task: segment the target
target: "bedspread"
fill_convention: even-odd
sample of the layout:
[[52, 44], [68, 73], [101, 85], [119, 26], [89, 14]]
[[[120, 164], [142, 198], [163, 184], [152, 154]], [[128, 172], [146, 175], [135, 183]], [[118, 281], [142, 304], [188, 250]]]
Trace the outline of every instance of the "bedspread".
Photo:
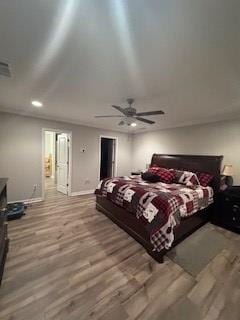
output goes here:
[[121, 207], [134, 214], [137, 218], [144, 226], [148, 233], [154, 250], [159, 251], [163, 249], [169, 249], [174, 241], [174, 227], [179, 224], [181, 218], [190, 216], [198, 211], [207, 207], [213, 202], [213, 188], [198, 186], [193, 189], [180, 184], [168, 184], [160, 182], [156, 183], [150, 183], [143, 180], [139, 177], [126, 177], [108, 178], [101, 181], [96, 189], [95, 194], [106, 197], [111, 201]]

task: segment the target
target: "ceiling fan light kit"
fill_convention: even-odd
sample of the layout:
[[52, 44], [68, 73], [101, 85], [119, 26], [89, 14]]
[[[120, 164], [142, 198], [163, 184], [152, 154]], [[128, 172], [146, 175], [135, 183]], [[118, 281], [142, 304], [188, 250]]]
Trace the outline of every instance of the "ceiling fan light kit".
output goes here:
[[113, 108], [122, 113], [122, 115], [99, 115], [94, 117], [97, 118], [115, 118], [113, 117], [120, 118], [126, 118], [117, 124], [121, 126], [125, 124], [129, 126], [135, 127], [137, 124], [135, 120], [136, 120], [149, 124], [153, 124], [156, 122], [145, 118], [142, 118], [142, 116], [162, 115], [165, 113], [161, 110], [156, 111], [142, 112], [138, 113], [136, 109], [132, 107], [133, 102], [134, 104], [134, 99], [130, 98], [126, 100], [128, 104], [128, 107], [124, 108], [120, 107], [121, 106], [112, 105]]

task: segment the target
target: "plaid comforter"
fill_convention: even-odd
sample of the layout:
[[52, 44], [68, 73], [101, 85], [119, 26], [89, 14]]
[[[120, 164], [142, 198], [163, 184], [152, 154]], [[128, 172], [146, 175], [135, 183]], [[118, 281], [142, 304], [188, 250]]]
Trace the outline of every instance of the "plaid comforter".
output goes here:
[[149, 234], [150, 240], [153, 246], [153, 250], [159, 251], [163, 249], [169, 249], [174, 241], [174, 235], [173, 230], [176, 225], [180, 223], [180, 218], [190, 216], [200, 210], [205, 208], [213, 202], [213, 188], [198, 186], [193, 189], [180, 184], [150, 183], [143, 180], [139, 177], [120, 177], [116, 178], [106, 179], [100, 182], [94, 194], [100, 195], [107, 198], [114, 203], [124, 208], [135, 215], [144, 226]]

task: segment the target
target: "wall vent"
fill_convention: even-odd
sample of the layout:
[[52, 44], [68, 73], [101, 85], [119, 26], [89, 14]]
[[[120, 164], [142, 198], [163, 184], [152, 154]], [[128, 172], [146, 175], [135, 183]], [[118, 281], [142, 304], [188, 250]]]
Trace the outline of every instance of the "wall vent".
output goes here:
[[8, 63], [0, 61], [0, 76], [11, 77], [10, 67]]

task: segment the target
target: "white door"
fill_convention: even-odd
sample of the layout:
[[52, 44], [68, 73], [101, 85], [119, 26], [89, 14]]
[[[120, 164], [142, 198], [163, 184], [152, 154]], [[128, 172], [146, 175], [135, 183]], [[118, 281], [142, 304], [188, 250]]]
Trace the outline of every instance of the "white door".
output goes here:
[[68, 148], [68, 135], [63, 133], [57, 136], [57, 191], [67, 194], [68, 192], [68, 159], [69, 155]]

